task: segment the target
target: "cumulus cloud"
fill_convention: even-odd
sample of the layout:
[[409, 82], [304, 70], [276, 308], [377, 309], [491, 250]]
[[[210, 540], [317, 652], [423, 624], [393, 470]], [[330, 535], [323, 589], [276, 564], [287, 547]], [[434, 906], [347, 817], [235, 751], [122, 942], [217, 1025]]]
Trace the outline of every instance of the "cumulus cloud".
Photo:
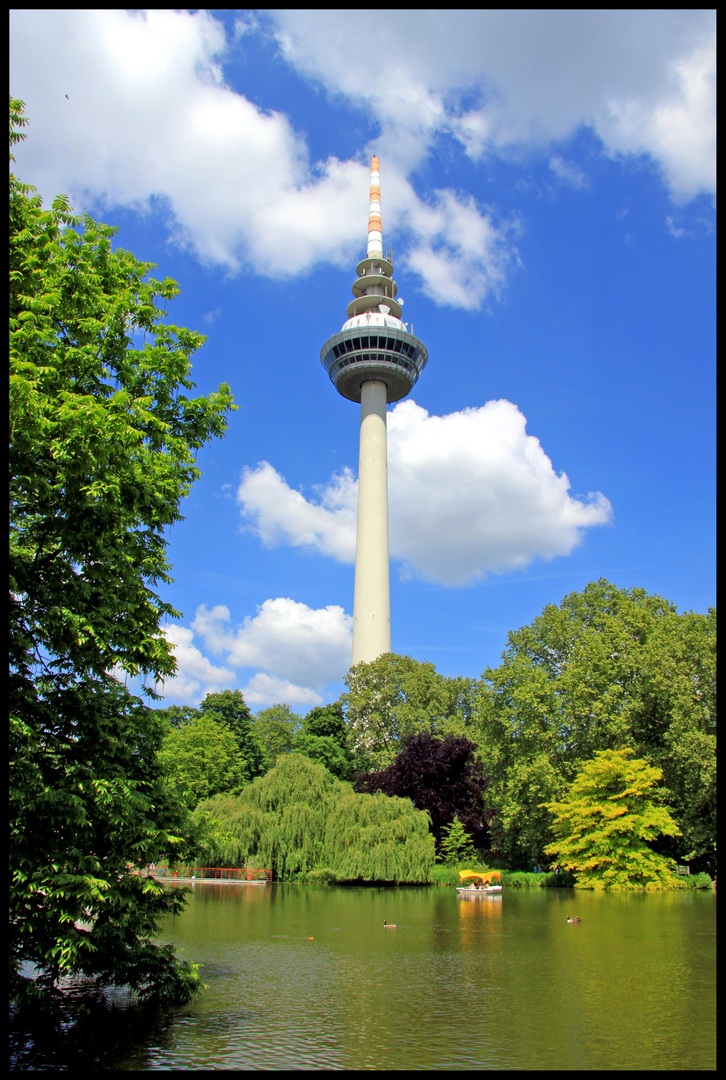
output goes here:
[[319, 491], [319, 502], [310, 502], [298, 491], [292, 490], [270, 463], [263, 461], [253, 468], [245, 467], [237, 494], [247, 527], [253, 530], [267, 548], [283, 543], [317, 550], [344, 562], [354, 562], [355, 547], [357, 484], [350, 469], [346, 468]]
[[153, 199], [167, 206], [176, 240], [195, 249], [202, 260], [237, 269], [241, 260], [253, 258], [255, 238], [243, 223], [304, 180], [307, 170], [306, 148], [285, 117], [277, 112], [265, 113], [224, 84], [221, 64], [228, 50], [223, 26], [206, 12], [97, 10], [15, 11], [12, 16], [13, 83], [25, 101], [32, 134], [17, 156], [25, 172], [47, 198], [62, 190], [83, 206], [100, 196], [114, 204], [148, 207]]
[[193, 642], [194, 636], [193, 631], [181, 625], [173, 624], [166, 628], [165, 633], [167, 638], [173, 645], [174, 654], [177, 662], [177, 672], [175, 676], [156, 686], [156, 692], [162, 694], [166, 703], [177, 703], [190, 704], [200, 701], [206, 694], [220, 691], [234, 685], [236, 679], [235, 672], [229, 668], [214, 666]]
[[285, 703], [293, 709], [301, 707], [307, 710], [322, 704], [324, 699], [313, 690], [307, 687], [295, 685], [287, 680], [272, 676], [263, 672], [255, 674], [243, 690], [243, 695], [247, 704], [252, 707], [263, 706], [275, 703]]
[[[30, 137], [17, 151], [18, 170], [49, 200], [59, 191], [68, 193], [77, 209], [93, 209], [98, 202], [166, 213], [171, 238], [206, 262], [221, 265], [233, 273], [245, 268], [276, 279], [298, 274], [323, 261], [349, 267], [365, 238], [369, 167], [367, 161], [341, 161], [334, 157], [311, 164], [305, 140], [280, 111], [264, 111], [224, 82], [224, 62], [259, 26], [257, 19], [238, 21], [230, 43], [221, 23], [206, 11], [23, 10], [12, 13], [13, 83], [22, 93], [31, 122]], [[439, 303], [475, 307], [501, 280], [508, 262], [507, 231], [470, 198], [446, 191], [433, 193], [430, 204], [418, 196], [393, 158], [386, 174], [386, 224], [413, 237], [412, 269]], [[442, 283], [438, 265], [444, 257], [452, 267], [452, 284]]]
[[[611, 521], [612, 509], [607, 497], [598, 492], [574, 498], [566, 473], [557, 473], [537, 438], [526, 433], [526, 419], [514, 405], [504, 399], [444, 416], [433, 416], [410, 399], [399, 403], [388, 415], [389, 475], [389, 531], [391, 556], [406, 572], [436, 583], [453, 586], [469, 585], [488, 576], [525, 568], [537, 558], [549, 559], [570, 553], [582, 541], [585, 529]], [[354, 562], [356, 484], [350, 471], [336, 476], [310, 500], [292, 489], [268, 462], [244, 471], [237, 495], [244, 520], [267, 545], [286, 544], [313, 549], [344, 562]]]
[[[310, 708], [323, 703], [322, 693], [330, 683], [342, 679], [350, 665], [352, 638], [352, 619], [338, 606], [314, 609], [288, 598], [273, 598], [260, 605], [255, 616], [246, 616], [238, 626], [232, 626], [230, 611], [225, 605], [199, 606], [190, 627], [172, 625], [165, 632], [173, 645], [178, 667], [176, 676], [156, 688], [166, 703], [197, 704], [206, 694], [240, 686], [248, 705], [255, 707], [283, 701], [293, 707]], [[215, 666], [205, 654], [223, 658], [224, 666]]]
[[390, 552], [412, 572], [427, 580], [448, 585], [467, 585], [494, 573], [501, 574], [526, 567], [536, 558], [548, 559], [569, 553], [581, 542], [585, 528], [606, 523], [611, 517], [611, 503], [600, 493], [589, 494], [585, 499], [572, 497], [567, 474], [557, 474], [537, 438], [526, 433], [526, 419], [514, 404], [503, 399], [441, 417], [433, 416], [410, 399], [400, 403], [389, 415], [390, 506]]
[[[424, 10], [412, 21], [407, 11], [392, 11], [372, 22], [365, 11], [322, 12], [299, 9], [273, 13], [279, 45], [287, 61], [309, 77], [365, 106], [379, 119], [387, 155], [414, 165], [429, 151], [435, 134], [447, 131], [459, 139], [474, 160], [491, 153], [509, 153], [567, 138], [582, 125], [593, 128], [609, 154], [648, 154], [658, 164], [674, 198], [681, 201], [715, 189], [715, 12], [706, 10]], [[370, 79], [370, 55], [376, 56], [376, 79]]]
[[267, 673], [310, 687], [320, 688], [343, 675], [349, 666], [352, 635], [352, 620], [339, 606], [331, 605], [322, 609], [314, 609], [288, 598], [267, 599], [258, 609], [254, 617], [248, 615], [236, 629], [229, 628], [230, 614], [225, 606], [216, 606], [210, 611], [203, 605], [198, 608], [191, 628], [203, 638], [208, 648], [215, 654], [225, 653], [229, 664], [235, 667], [263, 668]]

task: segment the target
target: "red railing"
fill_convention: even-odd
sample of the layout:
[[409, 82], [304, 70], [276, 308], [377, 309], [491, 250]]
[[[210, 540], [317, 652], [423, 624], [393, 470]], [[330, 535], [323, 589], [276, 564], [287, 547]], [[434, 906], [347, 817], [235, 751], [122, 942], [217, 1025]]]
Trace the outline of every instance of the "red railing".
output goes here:
[[[187, 866], [177, 866], [172, 870], [166, 866], [157, 867], [152, 865], [145, 870], [147, 876], [152, 875], [158, 878], [177, 879], [217, 880], [243, 882], [264, 881], [266, 885], [272, 883], [272, 870], [260, 868], [230, 868]], [[263, 879], [256, 875], [264, 875]]]

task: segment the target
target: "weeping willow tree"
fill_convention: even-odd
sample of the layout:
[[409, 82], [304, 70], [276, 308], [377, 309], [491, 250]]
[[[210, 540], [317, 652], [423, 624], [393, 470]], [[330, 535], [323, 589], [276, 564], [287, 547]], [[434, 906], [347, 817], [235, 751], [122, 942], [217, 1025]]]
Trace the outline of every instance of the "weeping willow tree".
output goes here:
[[276, 879], [285, 880], [327, 866], [339, 880], [427, 881], [434, 858], [434, 848], [427, 815], [414, 809], [410, 800], [380, 795], [357, 795], [349, 784], [336, 780], [325, 767], [297, 753], [279, 758], [276, 767], [244, 788], [239, 796], [220, 795], [199, 804], [196, 814], [207, 819], [209, 850], [222, 865], [233, 867], [255, 862], [259, 866], [272, 869]]
[[288, 754], [279, 758], [277, 766], [247, 786], [238, 797], [219, 796], [199, 804], [198, 813], [207, 816], [213, 828], [212, 837], [216, 839], [218, 857], [229, 866], [241, 865], [254, 858], [260, 866], [272, 869], [278, 879], [285, 880], [323, 864], [327, 815], [340, 797], [343, 786], [324, 767], [298, 754]]
[[428, 814], [414, 809], [409, 799], [376, 794], [356, 794], [351, 790], [343, 795], [328, 817], [325, 836], [326, 860], [338, 878], [347, 880], [429, 882], [435, 854], [434, 837], [430, 832]]

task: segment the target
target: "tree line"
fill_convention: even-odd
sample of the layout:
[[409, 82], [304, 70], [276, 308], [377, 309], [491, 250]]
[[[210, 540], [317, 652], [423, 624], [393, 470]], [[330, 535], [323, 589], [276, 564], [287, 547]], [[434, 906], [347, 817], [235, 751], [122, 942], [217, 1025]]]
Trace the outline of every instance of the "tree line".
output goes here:
[[479, 680], [441, 676], [431, 664], [391, 653], [349, 670], [341, 699], [299, 718], [286, 705], [276, 705], [252, 715], [239, 691], [208, 695], [198, 710], [160, 709], [170, 726], [160, 754], [177, 793], [188, 800], [220, 794], [239, 795], [251, 778], [264, 775], [283, 754], [298, 753], [325, 766], [336, 779], [352, 781], [356, 792], [410, 799], [415, 808], [427, 811], [437, 852], [455, 819], [464, 827], [482, 856], [514, 869], [530, 869], [553, 859], [553, 814], [586, 766], [606, 751], [628, 751], [621, 764], [647, 763], [655, 805], [666, 808], [672, 819], [650, 837], [656, 853], [704, 869], [715, 866], [716, 778], [716, 614], [678, 613], [675, 606], [640, 589], [621, 589], [602, 579], [544, 609], [531, 625], [510, 633], [500, 666], [488, 668]]

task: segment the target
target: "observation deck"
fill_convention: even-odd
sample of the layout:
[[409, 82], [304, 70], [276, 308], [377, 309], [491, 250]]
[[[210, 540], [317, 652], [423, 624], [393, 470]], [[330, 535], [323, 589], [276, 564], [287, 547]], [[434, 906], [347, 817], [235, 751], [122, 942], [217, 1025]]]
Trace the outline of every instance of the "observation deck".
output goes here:
[[321, 361], [338, 392], [349, 400], [360, 403], [362, 383], [373, 380], [386, 383], [386, 402], [390, 404], [404, 398], [415, 384], [428, 359], [427, 348], [399, 319], [379, 313], [377, 307], [375, 312], [359, 315], [345, 324], [341, 331], [331, 336], [321, 349]]

